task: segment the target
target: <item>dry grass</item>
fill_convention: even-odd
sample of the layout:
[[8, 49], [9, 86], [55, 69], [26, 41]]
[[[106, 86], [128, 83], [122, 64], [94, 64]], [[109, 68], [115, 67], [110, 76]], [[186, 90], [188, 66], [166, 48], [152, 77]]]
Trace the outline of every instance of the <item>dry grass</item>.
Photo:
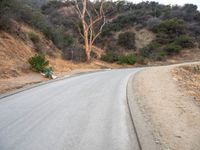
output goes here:
[[17, 39], [6, 32], [0, 31], [0, 78], [8, 78], [11, 76], [18, 76], [23, 71], [21, 70], [27, 69], [27, 66], [25, 62], [27, 62], [28, 58], [33, 55], [34, 55], [34, 50], [30, 47], [25, 44], [22, 40]]
[[185, 89], [186, 92], [192, 96], [199, 102], [200, 102], [200, 64], [195, 64], [191, 65], [181, 66], [176, 68], [172, 71], [174, 78], [179, 84], [181, 87], [181, 88]]

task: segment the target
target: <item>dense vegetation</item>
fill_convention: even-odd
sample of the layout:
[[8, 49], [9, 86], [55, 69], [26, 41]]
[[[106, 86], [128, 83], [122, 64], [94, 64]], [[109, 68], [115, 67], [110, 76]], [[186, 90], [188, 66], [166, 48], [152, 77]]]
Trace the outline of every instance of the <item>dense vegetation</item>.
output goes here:
[[[107, 17], [107, 22], [100, 37], [95, 44], [100, 47], [106, 50], [107, 54], [101, 57], [103, 60], [111, 62], [126, 62], [133, 65], [136, 61], [143, 62], [144, 58], [156, 60], [162, 60], [173, 55], [175, 55], [185, 48], [191, 48], [200, 45], [200, 13], [197, 9], [197, 6], [192, 4], [186, 4], [183, 6], [175, 6], [163, 5], [156, 2], [143, 2], [136, 4], [129, 2], [121, 1], [113, 2], [107, 1], [104, 6], [105, 13]], [[65, 59], [69, 59], [77, 61], [83, 61], [85, 56], [83, 48], [83, 41], [79, 35], [78, 28], [81, 28], [79, 19], [73, 8], [73, 2], [69, 1], [63, 2], [54, 0], [49, 2], [45, 0], [40, 1], [36, 0], [1, 0], [0, 5], [0, 29], [16, 34], [15, 27], [13, 27], [13, 20], [21, 21], [39, 30], [61, 50]], [[151, 43], [139, 49], [136, 47], [135, 40], [135, 33], [127, 30], [132, 28], [139, 30], [145, 28], [154, 33], [156, 37]], [[28, 33], [31, 40], [36, 46], [37, 51], [40, 40], [35, 33]], [[97, 3], [94, 3], [95, 7], [99, 7]]]
[[[142, 57], [151, 59], [156, 60], [162, 60], [172, 55], [177, 54], [185, 48], [191, 48], [197, 45], [199, 45], [200, 41], [200, 13], [195, 5], [191, 4], [187, 4], [182, 7], [178, 6], [170, 6], [162, 5], [158, 3], [154, 2], [144, 2], [137, 4], [128, 3], [124, 2], [120, 2], [118, 3], [110, 4], [113, 10], [113, 6], [118, 14], [118, 15], [109, 21], [104, 29], [101, 39], [101, 43], [103, 41], [107, 43], [107, 50], [115, 52], [121, 48], [116, 48], [112, 45], [116, 45], [117, 43], [114, 38], [115, 33], [119, 31], [126, 31], [126, 29], [130, 29], [134, 27], [135, 29], [139, 30], [143, 28], [146, 28], [153, 32], [157, 37], [149, 44], [142, 48], [138, 50], [139, 52], [138, 57]], [[126, 51], [128, 51], [129, 47], [126, 47]], [[109, 38], [110, 42], [106, 42]], [[126, 37], [124, 37], [125, 42]]]

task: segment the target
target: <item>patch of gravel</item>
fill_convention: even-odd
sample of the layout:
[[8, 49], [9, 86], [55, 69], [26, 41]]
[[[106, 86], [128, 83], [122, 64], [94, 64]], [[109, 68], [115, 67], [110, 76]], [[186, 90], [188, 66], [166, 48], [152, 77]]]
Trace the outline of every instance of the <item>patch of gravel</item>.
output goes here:
[[166, 67], [153, 67], [142, 71], [135, 76], [133, 83], [133, 90], [135, 98], [138, 103], [140, 108], [144, 115], [148, 124], [152, 128], [156, 142], [160, 144], [162, 150], [167, 150], [165, 149], [174, 150], [200, 150], [200, 107], [194, 102], [193, 97], [189, 96], [177, 83], [173, 78], [171, 71], [175, 66], [168, 66]]

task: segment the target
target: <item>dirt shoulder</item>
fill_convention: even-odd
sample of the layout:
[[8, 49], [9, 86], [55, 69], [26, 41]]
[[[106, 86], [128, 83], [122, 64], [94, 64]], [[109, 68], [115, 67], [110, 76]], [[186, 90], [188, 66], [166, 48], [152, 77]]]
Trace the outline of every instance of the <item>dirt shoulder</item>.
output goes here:
[[200, 150], [200, 107], [194, 97], [187, 93], [185, 89], [179, 85], [172, 72], [172, 70], [177, 66], [168, 66], [166, 67], [154, 67], [146, 69], [137, 74], [134, 79], [133, 84], [133, 90], [135, 98], [139, 105], [140, 109], [145, 117], [146, 121], [153, 130], [155, 139], [162, 149], [183, 150]]
[[[19, 76], [6, 78], [1, 78], [0, 81], [0, 94], [2, 94], [16, 90], [21, 88], [30, 86], [31, 85], [43, 82], [50, 80], [51, 79], [46, 78], [40, 74], [38, 73], [29, 71], [28, 73], [24, 73]], [[62, 78], [66, 76], [82, 73], [87, 72], [98, 71], [101, 69], [87, 68], [83, 69], [79, 68], [81, 69], [68, 70], [70, 71], [62, 72], [56, 72], [57, 79], [58, 78]]]

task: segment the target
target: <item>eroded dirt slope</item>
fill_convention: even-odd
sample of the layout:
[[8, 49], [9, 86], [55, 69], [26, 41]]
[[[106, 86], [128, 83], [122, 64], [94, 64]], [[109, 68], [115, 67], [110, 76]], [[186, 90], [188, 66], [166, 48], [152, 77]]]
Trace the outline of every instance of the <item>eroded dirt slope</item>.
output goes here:
[[11, 76], [15, 76], [13, 77], [20, 75], [20, 73], [28, 67], [26, 62], [30, 56], [34, 55], [35, 51], [28, 46], [22, 41], [15, 38], [6, 32], [0, 31], [0, 78], [8, 78]]

